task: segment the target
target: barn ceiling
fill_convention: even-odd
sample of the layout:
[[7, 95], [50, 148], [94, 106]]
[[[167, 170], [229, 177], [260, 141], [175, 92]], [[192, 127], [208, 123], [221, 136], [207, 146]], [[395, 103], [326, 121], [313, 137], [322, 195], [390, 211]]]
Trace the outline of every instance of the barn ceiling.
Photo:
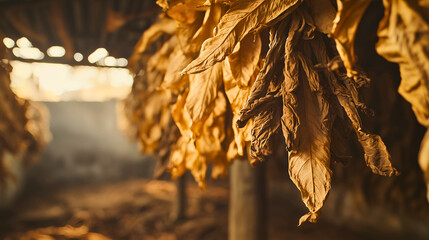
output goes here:
[[[127, 58], [131, 55], [134, 46], [140, 37], [142, 32], [148, 27], [160, 12], [154, 0], [0, 0], [0, 38], [8, 37], [16, 41], [22, 37], [28, 38], [33, 45], [45, 53], [50, 46], [63, 46], [67, 52], [60, 58], [52, 58], [45, 54], [45, 58], [38, 61], [66, 63], [74, 65], [79, 64], [91, 65], [86, 58], [98, 48], [106, 48], [110, 55], [117, 58]], [[75, 53], [80, 53], [84, 56], [84, 60], [78, 64], [73, 57]], [[12, 59], [18, 58], [11, 54]]]

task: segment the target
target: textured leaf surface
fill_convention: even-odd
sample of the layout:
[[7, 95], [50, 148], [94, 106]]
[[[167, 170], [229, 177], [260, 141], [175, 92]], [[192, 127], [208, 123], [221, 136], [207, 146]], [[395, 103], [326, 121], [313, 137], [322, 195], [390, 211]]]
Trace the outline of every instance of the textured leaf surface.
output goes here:
[[227, 13], [221, 18], [220, 22], [216, 28], [214, 36], [206, 40], [202, 45], [200, 55], [183, 70], [183, 73], [195, 73], [203, 71], [214, 65], [215, 63], [223, 60], [232, 53], [237, 43], [241, 41], [249, 32], [258, 30], [272, 21], [281, 15], [285, 16], [294, 9], [294, 7], [301, 1], [297, 0], [288, 0], [284, 1], [278, 0], [256, 0], [254, 1], [237, 1], [233, 3]]
[[401, 83], [398, 90], [401, 95], [409, 102], [410, 102], [418, 120], [423, 126], [429, 127], [429, 30], [429, 4], [403, 1], [384, 1], [385, 9], [385, 14], [380, 24], [378, 31], [379, 40], [377, 44], [377, 52], [389, 61], [399, 63], [401, 75]]
[[[299, 222], [300, 224], [306, 221], [314, 222], [318, 219], [320, 210], [331, 187], [330, 152], [330, 139], [332, 122], [330, 114], [330, 107], [323, 95], [323, 89], [320, 85], [320, 80], [317, 73], [312, 69], [312, 65], [309, 59], [300, 51], [298, 44], [309, 44], [307, 43], [302, 43], [302, 37], [308, 35], [303, 31], [307, 21], [301, 15], [297, 14], [293, 16], [287, 39], [285, 45], [285, 67], [284, 71], [285, 79], [282, 86], [282, 90], [284, 95], [283, 102], [283, 112], [290, 112], [293, 114], [284, 114], [282, 120], [284, 133], [286, 141], [290, 141], [289, 152], [289, 174], [291, 179], [299, 189], [303, 200], [310, 212], [302, 217]], [[291, 131], [296, 135], [291, 137]]]
[[261, 53], [261, 40], [258, 34], [249, 34], [237, 45], [239, 48], [237, 51], [232, 53], [227, 59], [232, 76], [236, 82], [239, 87], [249, 87], [250, 80], [258, 66], [260, 53]]
[[196, 134], [201, 127], [201, 126], [210, 114], [215, 107], [214, 103], [218, 95], [218, 91], [220, 86], [222, 82], [222, 65], [219, 63], [214, 66], [208, 70], [204, 72], [196, 74], [190, 75], [189, 86], [190, 91], [186, 101], [185, 107], [189, 114], [191, 118], [192, 122], [192, 128]]
[[337, 0], [338, 10], [333, 26], [332, 35], [335, 40], [338, 52], [342, 59], [347, 70], [348, 76], [353, 76], [357, 73], [354, 68], [355, 61], [354, 46], [355, 35], [360, 21], [371, 0]]
[[157, 22], [149, 27], [143, 34], [141, 38], [135, 47], [135, 53], [141, 53], [147, 50], [148, 46], [155, 41], [163, 34], [168, 34], [170, 35], [174, 33], [176, 29], [176, 23], [172, 20], [164, 17], [160, 20], [162, 21]]

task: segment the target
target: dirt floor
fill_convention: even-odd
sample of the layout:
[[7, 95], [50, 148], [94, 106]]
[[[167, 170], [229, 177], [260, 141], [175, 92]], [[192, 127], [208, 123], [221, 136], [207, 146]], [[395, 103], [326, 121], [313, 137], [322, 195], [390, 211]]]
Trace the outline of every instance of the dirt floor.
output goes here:
[[[129, 240], [139, 239], [179, 240], [183, 239], [190, 240], [197, 239], [212, 240], [227, 239], [228, 201], [228, 194], [227, 183], [211, 184], [206, 191], [199, 190], [195, 184], [188, 184], [187, 192], [189, 197], [186, 219], [176, 222], [170, 220], [171, 203], [175, 192], [174, 182], [165, 181], [129, 180], [123, 182], [89, 186], [64, 188], [46, 193], [38, 192], [29, 196], [25, 194], [20, 198], [8, 209], [0, 212], [0, 239], [9, 240], [26, 240], [77, 239], [100, 240], [112, 239]], [[296, 226], [300, 215], [305, 213], [290, 206], [281, 198], [270, 195], [269, 204], [269, 228], [268, 239], [272, 240], [289, 239], [316, 239], [321, 240], [346, 239], [350, 240], [371, 239], [353, 232], [333, 226], [322, 221], [316, 224], [305, 224], [300, 227]]]

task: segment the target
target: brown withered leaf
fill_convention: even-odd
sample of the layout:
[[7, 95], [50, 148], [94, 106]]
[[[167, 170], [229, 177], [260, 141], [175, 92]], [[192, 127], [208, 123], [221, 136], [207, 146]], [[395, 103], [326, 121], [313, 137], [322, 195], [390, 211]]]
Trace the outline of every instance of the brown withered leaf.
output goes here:
[[195, 148], [195, 144], [191, 141], [189, 141], [186, 150], [186, 158], [185, 163], [186, 169], [190, 170], [195, 180], [198, 184], [201, 189], [205, 189], [206, 185], [206, 181], [207, 167], [208, 163], [205, 157], [199, 154], [198, 150]]
[[211, 68], [204, 72], [199, 73], [195, 74], [189, 76], [189, 94], [187, 97], [185, 107], [188, 112], [190, 116], [192, 121], [191, 128], [194, 133], [198, 135], [199, 131], [206, 120], [215, 106], [214, 103], [218, 95], [218, 91], [222, 83], [222, 64], [218, 63]]
[[322, 99], [320, 95], [314, 96], [310, 90], [310, 87], [303, 81], [300, 87], [303, 95], [300, 96], [300, 106], [297, 110], [297, 115], [301, 118], [301, 123], [298, 128], [297, 132], [297, 136], [294, 142], [294, 146], [289, 154], [289, 171], [290, 177], [295, 184], [300, 189], [302, 198], [310, 212], [299, 219], [299, 225], [305, 221], [316, 222], [319, 216], [319, 212], [331, 187], [331, 178], [332, 172], [330, 169], [330, 127], [320, 124], [327, 120], [327, 116], [329, 109], [328, 104]]
[[176, 45], [168, 60], [168, 64], [164, 78], [162, 83], [160, 87], [164, 89], [170, 89], [175, 92], [180, 92], [185, 85], [189, 82], [189, 75], [181, 75], [179, 72], [191, 62], [191, 58], [185, 55], [180, 45]]
[[338, 52], [342, 59], [347, 70], [347, 75], [351, 77], [357, 74], [357, 72], [354, 65], [355, 63], [354, 44], [355, 36], [358, 26], [363, 15], [368, 6], [371, 2], [371, 0], [337, 0], [338, 11], [335, 19], [331, 35], [335, 40]]
[[156, 3], [157, 4], [165, 11], [166, 11], [176, 6], [177, 5], [187, 5], [189, 8], [194, 9], [200, 9], [200, 7], [204, 5], [205, 1], [206, 0], [157, 0]]
[[378, 53], [389, 61], [399, 63], [401, 78], [401, 83], [398, 90], [401, 95], [411, 104], [414, 112], [419, 122], [425, 127], [429, 127], [429, 54], [429, 6], [421, 1], [383, 1], [385, 6], [385, 14], [379, 25], [378, 34], [379, 40], [376, 47]]
[[331, 33], [333, 25], [333, 22], [335, 18], [336, 14], [336, 10], [331, 0], [309, 0], [305, 2], [305, 3], [311, 15], [317, 30], [323, 33], [327, 34]]
[[146, 70], [147, 77], [146, 75], [147, 80], [151, 80], [147, 84], [148, 90], [155, 90], [164, 81], [164, 77], [169, 65], [170, 56], [174, 49], [177, 43], [177, 37], [173, 36], [165, 42], [157, 52], [150, 57], [144, 65], [147, 71]]
[[231, 143], [227, 158], [230, 160], [232, 160], [238, 157], [244, 157], [247, 151], [247, 147], [250, 145], [251, 139], [251, 129], [253, 125], [253, 121], [252, 121], [243, 127], [239, 128], [236, 123], [239, 117], [239, 113], [250, 94], [251, 87], [259, 71], [258, 64], [256, 67], [252, 76], [249, 77], [247, 87], [245, 86], [239, 87], [237, 81], [234, 77], [231, 70], [231, 66], [227, 58], [223, 63], [223, 77], [224, 89], [230, 105], [233, 114], [231, 127], [233, 131], [234, 139], [233, 143]]
[[[397, 170], [391, 165], [391, 157], [387, 150], [387, 149], [380, 136], [368, 132], [364, 129], [359, 115], [358, 108], [365, 110], [366, 108], [359, 100], [357, 94], [357, 90], [353, 80], [344, 74], [335, 73], [327, 70], [324, 73], [328, 80], [328, 84], [331, 91], [336, 97], [340, 106], [342, 107], [352, 124], [353, 128], [360, 143], [363, 149], [366, 165], [371, 169], [373, 173], [386, 176], [393, 176], [398, 174]], [[313, 43], [312, 47], [318, 62], [323, 63], [327, 63], [330, 61], [325, 44], [320, 35], [316, 35], [316, 39]], [[341, 113], [337, 113], [338, 117], [342, 118], [342, 110]], [[355, 77], [359, 77], [359, 75], [355, 75]]]
[[183, 175], [186, 171], [186, 161], [185, 163], [186, 158], [188, 141], [185, 137], [181, 136], [180, 136], [175, 145], [171, 146], [170, 153], [169, 163], [167, 167], [168, 170], [171, 174], [173, 179], [176, 179]]
[[185, 148], [179, 146], [172, 154], [170, 170], [174, 172], [174, 176], [178, 176], [183, 173], [182, 169], [189, 169], [201, 188], [205, 187], [206, 172], [208, 164], [213, 163], [215, 167], [212, 177], [226, 176], [228, 162], [226, 159], [226, 151], [223, 147], [222, 143], [225, 138], [225, 121], [226, 99], [220, 91], [217, 95], [215, 106], [197, 134], [191, 131], [190, 126], [192, 120], [188, 113], [184, 107], [190, 92], [186, 91], [179, 96], [176, 103], [173, 107], [172, 112], [173, 117], [182, 134], [181, 140], [181, 144], [186, 144]]
[[232, 76], [236, 82], [239, 87], [249, 87], [250, 80], [258, 66], [261, 49], [261, 40], [259, 34], [249, 34], [241, 40], [237, 46], [238, 50], [229, 55], [226, 60], [230, 69]]
[[245, 126], [248, 120], [256, 115], [264, 109], [264, 102], [273, 98], [276, 93], [275, 92], [267, 93], [271, 83], [274, 79], [281, 78], [282, 65], [276, 63], [284, 61], [284, 44], [286, 40], [286, 36], [284, 33], [289, 22], [288, 19], [284, 19], [271, 28], [270, 35], [270, 47], [265, 58], [264, 64], [259, 73], [252, 87], [250, 95], [247, 101], [240, 112], [240, 115], [237, 123], [239, 127]]
[[188, 112], [188, 111], [185, 110], [185, 106], [189, 92], [189, 88], [188, 88], [177, 97], [176, 101], [177, 102], [172, 105], [171, 109], [171, 113], [174, 120], [181, 133], [182, 137], [183, 137], [188, 140], [193, 138], [192, 137], [192, 133], [190, 129], [191, 122], [192, 120]]
[[[424, 174], [426, 183], [427, 189], [429, 189], [429, 130], [427, 130], [425, 135], [422, 141], [420, 146], [419, 157], [419, 164]], [[429, 191], [427, 191], [427, 198], [429, 202]]]
[[185, 52], [193, 58], [197, 57], [198, 53], [200, 52], [201, 46], [205, 40], [213, 36], [213, 31], [219, 22], [222, 12], [222, 6], [218, 4], [214, 4], [205, 12], [205, 16], [202, 24], [193, 36], [191, 40], [187, 42], [186, 50]]
[[[300, 218], [299, 225], [306, 221], [315, 222], [319, 217], [319, 212], [331, 187], [330, 152], [330, 141], [332, 122], [332, 117], [329, 103], [324, 97], [324, 93], [325, 89], [321, 86], [319, 77], [313, 68], [313, 64], [307, 56], [312, 51], [302, 52], [298, 49], [305, 47], [308, 41], [303, 40], [309, 34], [303, 31], [306, 29], [313, 31], [305, 25], [307, 25], [306, 21], [302, 14], [298, 13], [292, 15], [291, 25], [285, 45], [285, 67], [284, 71], [285, 77], [282, 87], [283, 96], [284, 114], [282, 120], [283, 129], [286, 141], [290, 141], [289, 152], [289, 174], [291, 179], [299, 189], [303, 200], [310, 212]], [[296, 135], [291, 138], [291, 133]], [[290, 112], [287, 116], [284, 112]]]
[[188, 56], [193, 59], [195, 57], [194, 55], [198, 54], [199, 50], [195, 54], [191, 49], [189, 43], [196, 33], [201, 27], [203, 23], [204, 18], [207, 13], [201, 12], [199, 18], [195, 19], [197, 20], [191, 24], [184, 24], [178, 23], [177, 26], [176, 30], [175, 35], [178, 39], [178, 44], [185, 55]]
[[146, 51], [149, 45], [155, 41], [163, 34], [171, 35], [174, 34], [174, 33], [176, 29], [176, 25], [175, 21], [166, 17], [161, 16], [161, 20], [155, 23], [148, 28], [143, 34], [139, 41], [136, 45], [135, 48], [134, 53], [142, 53]]
[[191, 25], [179, 25], [176, 32], [180, 44], [176, 46], [173, 52], [170, 56], [169, 63], [162, 87], [170, 89], [174, 91], [180, 91], [183, 86], [188, 83], [189, 76], [180, 74], [181, 70], [187, 66], [198, 54], [203, 41], [211, 36], [214, 28], [220, 19], [222, 8], [218, 5], [213, 5], [206, 11], [204, 20], [200, 26], [197, 22]]
[[296, 110], [298, 107], [298, 99], [295, 92], [299, 84], [299, 67], [298, 63], [299, 61], [296, 54], [292, 54], [295, 50], [299, 37], [301, 33], [297, 30], [302, 27], [300, 21], [295, 19], [291, 23], [289, 30], [288, 36], [284, 43], [283, 51], [285, 52], [285, 58], [284, 71], [284, 81], [282, 84], [281, 89], [283, 100], [282, 130], [285, 139], [285, 143], [288, 151], [290, 151], [293, 147], [293, 143], [296, 138], [298, 126], [300, 125], [300, 120], [297, 114]]
[[203, 43], [199, 56], [188, 65], [182, 72], [185, 73], [195, 73], [203, 71], [214, 65], [215, 63], [223, 60], [232, 53], [237, 43], [241, 41], [249, 32], [256, 31], [269, 24], [274, 20], [278, 21], [282, 17], [287, 15], [302, 1], [298, 0], [289, 0], [285, 1], [277, 0], [257, 0], [253, 1], [234, 1], [230, 8], [222, 17], [214, 32], [214, 36], [208, 39]]
[[219, 92], [215, 103], [215, 107], [207, 120], [198, 136], [196, 136], [195, 141], [195, 145], [197, 150], [199, 154], [205, 158], [207, 163], [213, 163], [215, 166], [214, 172], [211, 173], [213, 178], [221, 177], [225, 177], [227, 173], [227, 167], [229, 163], [226, 158], [226, 149], [224, 149], [223, 144], [226, 137], [225, 127], [226, 121], [227, 100], [223, 93]]
[[163, 109], [164, 114], [168, 114], [169, 118], [165, 124], [162, 129], [162, 135], [159, 140], [159, 145], [156, 151], [158, 158], [157, 164], [156, 164], [154, 172], [154, 178], [158, 178], [162, 176], [162, 175], [170, 164], [171, 151], [175, 146], [180, 136], [180, 132], [171, 116], [168, 109]]
[[207, 164], [204, 157], [200, 156], [193, 140], [191, 131], [189, 127], [191, 122], [191, 119], [188, 113], [184, 108], [189, 91], [188, 89], [180, 95], [179, 95], [176, 102], [172, 107], [171, 113], [174, 120], [182, 135], [178, 141], [176, 146], [173, 148], [170, 159], [170, 164], [168, 168], [171, 173], [173, 178], [181, 177], [188, 168], [201, 188], [205, 187]]
[[352, 123], [354, 129], [357, 135], [357, 137], [363, 149], [364, 153], [365, 161], [367, 165], [371, 169], [373, 173], [386, 176], [393, 176], [398, 175], [397, 170], [392, 166], [391, 161], [391, 157], [387, 150], [387, 149], [380, 136], [375, 134], [367, 133], [363, 128], [360, 117], [358, 112], [357, 107], [352, 98], [351, 94], [342, 83], [338, 81], [331, 77], [331, 86], [332, 90], [336, 93], [337, 98], [340, 104], [344, 109], [348, 117]]
[[[429, 68], [428, 64], [429, 60], [429, 5], [427, 1], [387, 1], [383, 1], [385, 9], [384, 16], [380, 23], [378, 31], [379, 42], [377, 42], [376, 49], [378, 53], [389, 61], [398, 63], [400, 68], [401, 80], [398, 91], [411, 105], [419, 123], [426, 127], [429, 127]], [[422, 142], [419, 157], [419, 163], [425, 175], [426, 184], [429, 186], [428, 141], [428, 134], [427, 132]], [[428, 202], [429, 200], [429, 189], [428, 192]]]
[[253, 120], [253, 124], [251, 132], [252, 139], [250, 147], [250, 153], [251, 157], [255, 159], [260, 161], [264, 161], [266, 156], [273, 154], [274, 146], [272, 141], [274, 140], [274, 135], [280, 131], [281, 127], [281, 118], [282, 112], [281, 110], [282, 100], [280, 97], [272, 98], [272, 102], [268, 102], [266, 110], [257, 115]]
[[231, 66], [228, 60], [222, 62], [223, 66], [222, 68], [223, 72], [223, 81], [224, 89], [233, 113], [237, 115], [240, 111], [248, 98], [250, 94], [251, 88], [250, 86], [253, 85], [259, 68], [257, 67], [254, 72], [252, 76], [249, 76], [249, 79], [245, 81], [247, 81], [249, 86], [245, 86], [241, 87], [239, 86], [237, 81], [232, 73]]
[[196, 9], [192, 8], [185, 4], [178, 4], [166, 11], [165, 13], [170, 17], [176, 21], [182, 24], [191, 24], [195, 22], [199, 17], [199, 13]]

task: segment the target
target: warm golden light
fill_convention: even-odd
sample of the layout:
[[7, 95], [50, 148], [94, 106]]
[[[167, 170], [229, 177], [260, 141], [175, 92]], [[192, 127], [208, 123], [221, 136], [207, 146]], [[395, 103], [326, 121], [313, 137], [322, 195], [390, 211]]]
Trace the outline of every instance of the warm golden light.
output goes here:
[[40, 63], [27, 63], [16, 61], [12, 61], [13, 70], [11, 74], [11, 86], [17, 95], [23, 98], [39, 101], [66, 101], [70, 100], [81, 101], [103, 101], [111, 99], [119, 99], [123, 98], [129, 93], [133, 81], [132, 77], [127, 69], [119, 68], [115, 68], [84, 66], [72, 66], [64, 64]]
[[17, 46], [21, 48], [28, 48], [33, 46], [31, 42], [25, 37], [23, 37], [19, 39], [16, 42]]
[[12, 49], [12, 53], [17, 57], [25, 59], [38, 60], [40, 60], [44, 58], [44, 53], [42, 52], [37, 48], [33, 47], [29, 47], [19, 48], [16, 47]]
[[88, 56], [88, 60], [90, 63], [94, 63], [102, 59], [107, 56], [108, 56], [109, 53], [108, 52], [105, 48], [97, 48], [93, 53]]
[[6, 37], [4, 39], [3, 37], [3, 41], [4, 45], [8, 48], [11, 48], [15, 46], [15, 41], [13, 39]]
[[110, 56], [106, 57], [104, 60], [104, 64], [107, 66], [115, 66], [117, 65], [117, 61], [114, 57]]
[[62, 57], [64, 56], [66, 52], [64, 48], [65, 47], [59, 46], [53, 46], [49, 48], [48, 47], [47, 52], [48, 56], [53, 57]]
[[83, 55], [80, 53], [75, 53], [74, 56], [75, 61], [80, 62], [83, 60]]
[[120, 58], [118, 59], [117, 60], [117, 65], [121, 67], [123, 67], [127, 66], [128, 62], [128, 60], [124, 58]]

